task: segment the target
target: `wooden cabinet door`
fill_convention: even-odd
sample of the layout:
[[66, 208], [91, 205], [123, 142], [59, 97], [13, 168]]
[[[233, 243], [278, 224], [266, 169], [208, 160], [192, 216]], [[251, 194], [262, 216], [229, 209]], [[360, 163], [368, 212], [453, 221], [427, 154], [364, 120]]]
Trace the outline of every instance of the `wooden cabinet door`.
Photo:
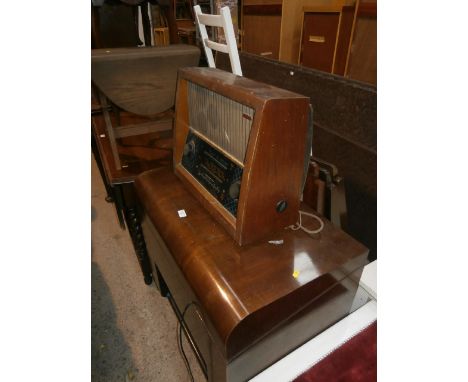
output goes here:
[[300, 64], [312, 68], [328, 72], [332, 72], [340, 16], [340, 12], [305, 12], [304, 16]]
[[268, 58], [278, 59], [279, 55], [280, 36], [282, 15], [282, 5], [280, 0], [275, 0], [280, 2], [276, 4], [244, 4], [242, 7], [242, 12], [241, 16], [243, 36], [242, 39], [242, 49], [243, 51], [264, 56]]
[[242, 49], [243, 51], [264, 56], [268, 58], [278, 59], [279, 53], [280, 32], [281, 26], [281, 16], [273, 15], [244, 15], [243, 26], [244, 35]]

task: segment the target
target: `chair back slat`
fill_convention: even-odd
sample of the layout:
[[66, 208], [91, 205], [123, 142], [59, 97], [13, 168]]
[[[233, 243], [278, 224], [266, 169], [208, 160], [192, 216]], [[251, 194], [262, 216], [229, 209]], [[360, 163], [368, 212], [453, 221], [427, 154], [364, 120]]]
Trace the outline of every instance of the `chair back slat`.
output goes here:
[[[221, 8], [220, 15], [215, 15], [203, 14], [199, 5], [195, 5], [194, 8], [195, 17], [200, 33], [202, 43], [204, 48], [208, 63], [208, 66], [214, 68], [216, 67], [213, 55], [212, 50], [220, 51], [228, 54], [230, 59], [231, 67], [232, 72], [237, 75], [242, 76], [242, 73], [235, 35], [229, 7], [225, 7]], [[223, 28], [226, 44], [215, 42], [209, 39], [205, 25]]]

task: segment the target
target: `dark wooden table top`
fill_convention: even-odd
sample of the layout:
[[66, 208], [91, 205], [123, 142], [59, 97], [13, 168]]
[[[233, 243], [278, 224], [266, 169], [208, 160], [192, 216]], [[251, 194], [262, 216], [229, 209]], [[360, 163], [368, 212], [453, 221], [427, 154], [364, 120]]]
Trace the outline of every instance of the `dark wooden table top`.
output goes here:
[[[161, 168], [140, 174], [135, 181], [135, 188], [146, 213], [166, 244], [176, 262], [209, 316], [226, 348], [234, 353], [243, 350], [242, 333], [251, 332], [260, 336], [296, 311], [302, 308], [321, 294], [367, 262], [367, 249], [361, 244], [326, 220], [323, 231], [313, 237], [300, 230], [285, 229], [273, 235], [263, 242], [241, 247], [236, 244], [222, 227], [216, 223], [201, 205], [186, 189], [170, 168]], [[312, 219], [304, 222], [310, 230], [316, 228], [318, 224]], [[186, 218], [179, 218], [178, 211], [183, 209], [187, 213]], [[282, 240], [282, 244], [277, 245], [269, 243], [270, 240]], [[311, 210], [303, 204], [302, 209]]]
[[151, 116], [165, 111], [174, 106], [178, 68], [197, 66], [199, 62], [200, 50], [195, 46], [179, 44], [162, 47], [126, 48], [117, 48], [92, 50], [91, 69], [93, 82], [105, 96], [122, 109], [140, 115]]

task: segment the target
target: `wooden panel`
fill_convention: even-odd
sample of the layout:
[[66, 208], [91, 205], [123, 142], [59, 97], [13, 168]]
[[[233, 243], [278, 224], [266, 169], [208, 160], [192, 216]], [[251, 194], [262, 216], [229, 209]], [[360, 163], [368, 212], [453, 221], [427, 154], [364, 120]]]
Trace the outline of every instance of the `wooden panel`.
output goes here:
[[[259, 15], [248, 15], [244, 14], [243, 19], [243, 27], [242, 50], [250, 53], [257, 54], [271, 58], [278, 59], [279, 55], [280, 34], [281, 26], [281, 16], [267, 15], [269, 16]], [[268, 34], [264, 32], [268, 30]]]
[[351, 78], [376, 85], [377, 83], [377, 19], [370, 17], [359, 17], [356, 22], [354, 37], [349, 60], [349, 66], [347, 76]]
[[172, 131], [173, 121], [171, 117], [170, 119], [166, 119], [153, 121], [144, 122], [139, 124], [134, 124], [116, 127], [112, 130], [114, 130], [115, 138], [121, 138], [145, 134], [167, 131]]
[[282, 9], [282, 5], [280, 4], [267, 4], [265, 5], [244, 5], [243, 8], [243, 14], [246, 15], [281, 15]]
[[345, 75], [347, 57], [350, 46], [352, 30], [354, 20], [355, 10], [355, 6], [344, 6], [342, 10], [342, 14], [341, 18], [339, 35], [336, 52], [333, 74]]
[[138, 9], [136, 6], [132, 7], [125, 4], [108, 4], [106, 3], [98, 7], [93, 7], [93, 27], [95, 47], [102, 48], [106, 48], [138, 46], [141, 42], [138, 35], [137, 18], [136, 19]]
[[203, 206], [220, 224], [233, 238], [237, 237], [236, 225], [237, 225], [236, 219], [219, 203], [217, 199], [213, 196], [178, 162], [175, 166], [175, 170], [185, 187]]
[[282, 14], [283, 20], [287, 20], [287, 22], [282, 23], [281, 30], [279, 59], [285, 62], [297, 64], [299, 62], [299, 58], [301, 42], [301, 38], [303, 11], [305, 7], [312, 7], [316, 8], [325, 7], [329, 9], [332, 8], [340, 8], [344, 5], [352, 5], [354, 0], [347, 1], [341, 0], [296, 0], [294, 1], [288, 1], [283, 3]]
[[308, 67], [332, 73], [337, 33], [338, 35], [338, 26], [340, 19], [340, 13], [312, 12], [314, 13], [305, 13], [304, 18], [304, 24], [302, 41], [301, 64]]
[[[187, 282], [183, 274], [147, 215], [143, 213], [142, 226], [149, 257], [153, 268], [157, 267], [169, 289], [178, 309], [181, 313], [185, 311], [184, 317], [185, 323], [190, 329], [190, 334], [194, 338], [198, 350], [207, 367], [208, 374], [211, 375], [213, 352], [220, 353], [224, 352], [223, 345], [212, 325], [209, 318], [200, 304], [192, 289]], [[185, 308], [195, 302], [196, 304], [186, 311]], [[210, 326], [210, 333], [207, 333], [206, 326]], [[202, 322], [195, 311], [199, 313], [203, 320]]]
[[[304, 170], [304, 156], [306, 148], [306, 139], [308, 123], [309, 98], [301, 99], [285, 99], [271, 100], [266, 103], [263, 115], [256, 113], [247, 152], [240, 198], [239, 202], [240, 212], [238, 216], [238, 243], [251, 243], [274, 232], [278, 232], [297, 221], [303, 174]], [[279, 201], [286, 201], [288, 206], [286, 210], [280, 213], [275, 209]], [[255, 131], [255, 122], [259, 118], [258, 132]], [[249, 191], [246, 196], [244, 190]], [[247, 182], [243, 180], [247, 176]]]
[[169, 39], [170, 41], [169, 32], [169, 28], [165, 27], [161, 27], [159, 28], [153, 28], [154, 44], [156, 46], [165, 46], [169, 45]]
[[185, 20], [176, 20], [177, 27], [180, 28], [189, 28], [194, 27], [194, 21], [192, 19], [189, 19]]
[[[324, 284], [328, 282], [328, 288], [324, 287], [326, 292], [303, 309], [292, 313], [293, 309], [288, 310], [284, 309], [280, 310], [270, 309], [270, 317], [277, 317], [282, 314], [289, 314], [289, 318], [283, 323], [272, 330], [265, 336], [230, 363], [228, 367], [230, 379], [227, 381], [247, 381], [251, 375], [252, 369], [261, 370], [266, 365], [271, 365], [303, 343], [305, 338], [311, 338], [318, 334], [331, 325], [347, 315], [355, 295], [354, 288], [347, 288], [345, 283], [338, 283], [332, 278], [324, 277]], [[355, 276], [360, 277], [359, 270]], [[271, 323], [265, 321], [265, 326]], [[302, 334], [303, 340], [298, 339]]]
[[377, 4], [376, 0], [375, 2], [365, 1], [367, 2], [360, 2], [360, 4], [358, 10], [358, 17], [372, 17], [376, 18], [377, 16]]
[[[103, 116], [101, 115], [96, 115], [92, 117], [92, 129], [108, 183], [114, 185], [125, 183], [132, 182], [137, 175], [145, 171], [156, 168], [170, 166], [172, 163], [172, 132], [167, 132], [153, 133], [137, 136], [122, 138], [117, 140], [117, 147], [122, 164], [124, 166], [121, 170], [117, 170], [114, 162], [110, 143], [107, 134]], [[149, 122], [149, 118], [140, 117], [123, 112], [120, 117], [122, 125]], [[114, 124], [117, 122], [112, 114], [111, 118]]]

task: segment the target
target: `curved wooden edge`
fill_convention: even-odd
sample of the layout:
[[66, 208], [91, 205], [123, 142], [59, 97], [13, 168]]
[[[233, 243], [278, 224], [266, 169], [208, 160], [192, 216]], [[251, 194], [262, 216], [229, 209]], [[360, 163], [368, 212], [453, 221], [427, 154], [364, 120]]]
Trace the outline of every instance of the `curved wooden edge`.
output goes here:
[[[149, 171], [142, 174], [135, 180], [135, 187], [140, 200], [152, 222], [166, 244], [177, 264], [202, 304], [203, 309], [209, 314], [221, 340], [225, 343], [228, 335], [241, 319], [247, 315], [247, 311], [219, 273], [210, 258], [205, 247], [197, 245], [197, 226], [210, 224], [210, 242], [221, 242], [226, 239], [226, 232], [210, 218], [196, 199], [190, 197], [172, 171], [158, 170], [157, 173]], [[185, 209], [187, 216], [183, 221], [178, 217], [177, 210]], [[170, 184], [170, 193], [163, 185]], [[152, 199], [158, 203], [151, 203]]]
[[[320, 240], [314, 239], [301, 231], [284, 230], [280, 235], [284, 240], [284, 245], [274, 246], [265, 241], [258, 244], [239, 247], [223, 228], [213, 220], [200, 204], [183, 186], [181, 182], [169, 168], [142, 173], [135, 181], [135, 188], [146, 213], [156, 228], [182, 273], [200, 302], [222, 343], [226, 357], [230, 359], [244, 350], [256, 339], [263, 337], [279, 325], [286, 321], [310, 300], [335, 283], [338, 278], [351, 272], [343, 266], [353, 261], [362, 267], [366, 261], [367, 252], [366, 248], [327, 221]], [[304, 266], [304, 260], [307, 268], [302, 279], [295, 279], [292, 275], [295, 266]], [[177, 214], [182, 208], [188, 217], [180, 218]]]

